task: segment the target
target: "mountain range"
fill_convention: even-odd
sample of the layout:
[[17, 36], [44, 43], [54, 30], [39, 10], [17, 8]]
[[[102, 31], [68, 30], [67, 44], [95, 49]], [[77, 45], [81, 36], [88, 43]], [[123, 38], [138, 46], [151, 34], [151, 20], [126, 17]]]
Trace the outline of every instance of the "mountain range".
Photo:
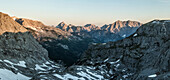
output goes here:
[[[0, 37], [0, 79], [5, 80], [42, 80], [71, 80], [103, 80], [107, 79], [112, 80], [168, 80], [170, 75], [169, 71], [170, 55], [170, 35], [170, 20], [154, 20], [142, 25], [138, 22], [122, 21], [118, 21], [112, 24], [116, 26], [99, 27], [89, 24], [85, 26], [89, 28], [83, 29], [82, 26], [72, 29], [73, 24], [69, 27], [74, 31], [72, 32], [62, 29], [63, 23], [58, 25], [56, 29], [56, 27], [47, 26], [40, 22], [27, 19], [19, 18], [13, 18], [6, 14], [0, 12], [0, 28], [1, 32]], [[109, 35], [114, 37], [114, 35], [122, 37], [118, 39], [111, 41], [106, 39], [106, 43], [97, 39], [101, 37], [106, 37]], [[130, 31], [131, 33], [124, 31], [120, 31], [126, 29], [128, 30], [130, 28], [120, 28], [125, 25], [127, 27], [134, 27], [134, 30]], [[132, 22], [135, 25], [140, 25], [142, 26], [132, 26]], [[76, 50], [81, 50], [82, 53], [80, 53]], [[121, 23], [118, 26], [117, 23]], [[93, 33], [93, 36], [89, 35]]]
[[[58, 62], [58, 61], [62, 62], [67, 65], [71, 65], [77, 61], [84, 52], [88, 48], [89, 44], [96, 43], [103, 43], [111, 41], [115, 41], [120, 40], [126, 37], [127, 37], [136, 31], [137, 28], [142, 25], [141, 23], [134, 21], [117, 21], [111, 25], [105, 28], [103, 25], [103, 27], [99, 27], [93, 24], [87, 24], [84, 26], [75, 26], [71, 24], [68, 25], [63, 22], [59, 23], [58, 26], [54, 27], [44, 25], [42, 22], [28, 19], [14, 17], [14, 20], [24, 27], [30, 32], [31, 32], [35, 39], [45, 48], [46, 48], [49, 53], [49, 58]], [[119, 29], [119, 31], [115, 32], [108, 30], [111, 28], [116, 30]], [[124, 36], [120, 36], [121, 33]]]

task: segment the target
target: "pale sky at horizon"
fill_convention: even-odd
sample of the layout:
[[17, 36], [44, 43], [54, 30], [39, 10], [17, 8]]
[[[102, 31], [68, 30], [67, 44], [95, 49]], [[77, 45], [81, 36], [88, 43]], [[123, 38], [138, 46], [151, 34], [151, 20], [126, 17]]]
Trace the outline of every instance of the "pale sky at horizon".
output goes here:
[[6, 13], [10, 15], [10, 16], [14, 16], [22, 18], [26, 18], [40, 21], [47, 25], [57, 25], [61, 22], [63, 21], [68, 24], [78, 25], [93, 24], [100, 26], [104, 25], [105, 24], [110, 24], [118, 20], [122, 20], [124, 21], [128, 20], [137, 21], [144, 23], [150, 21], [154, 19], [170, 19], [170, 0], [0, 0], [0, 12]]

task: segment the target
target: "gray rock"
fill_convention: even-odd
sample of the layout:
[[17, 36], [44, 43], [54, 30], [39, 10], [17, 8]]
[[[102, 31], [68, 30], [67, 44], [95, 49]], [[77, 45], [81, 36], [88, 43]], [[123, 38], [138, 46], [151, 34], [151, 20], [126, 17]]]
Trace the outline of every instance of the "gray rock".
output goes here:
[[[134, 34], [129, 37], [119, 41], [107, 43], [106, 45], [94, 45], [89, 47], [89, 48], [80, 60], [79, 64], [84, 65], [91, 65], [95, 67], [102, 65], [100, 64], [96, 64], [97, 62], [95, 61], [103, 61], [108, 58], [108, 62], [114, 62], [116, 58], [121, 60], [120, 61], [118, 68], [121, 66], [125, 66], [123, 68], [115, 70], [114, 78], [112, 79], [117, 79], [121, 78], [122, 79], [141, 80], [153, 80], [151, 79], [158, 80], [167, 80], [170, 78], [169, 74], [170, 68], [170, 42], [170, 21], [166, 20], [155, 20], [141, 26]], [[106, 70], [113, 69], [116, 67], [111, 67], [107, 66]], [[155, 74], [158, 76], [152, 78], [148, 76]], [[123, 69], [127, 71], [123, 73], [122, 74]], [[102, 64], [108, 64], [106, 63], [102, 62], [104, 63]], [[89, 64], [91, 63], [93, 63], [94, 64]], [[122, 77], [125, 76], [127, 77]]]

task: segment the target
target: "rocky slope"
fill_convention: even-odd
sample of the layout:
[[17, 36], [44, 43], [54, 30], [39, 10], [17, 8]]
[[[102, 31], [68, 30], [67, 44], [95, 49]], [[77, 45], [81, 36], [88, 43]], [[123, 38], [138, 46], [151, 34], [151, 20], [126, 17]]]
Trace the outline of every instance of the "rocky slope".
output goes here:
[[53, 38], [55, 39], [59, 39], [68, 38], [70, 35], [71, 37], [71, 34], [67, 32], [66, 32], [54, 27], [44, 25], [42, 22], [38, 21], [36, 21], [28, 19], [20, 18], [16, 18], [15, 21], [22, 25], [26, 28], [31, 32], [32, 32], [33, 36], [39, 41], [46, 41], [47, 39], [47, 41]]
[[[20, 18], [16, 18], [15, 21], [24, 26], [28, 31], [32, 33], [35, 39], [45, 48], [46, 48], [49, 53], [49, 58], [55, 61], [61, 60], [64, 61], [65, 64], [69, 65], [74, 63], [79, 57], [81, 53], [86, 50], [88, 46], [89, 40], [85, 41], [85, 39], [83, 40], [80, 38], [75, 36], [68, 32], [62, 30], [58, 28], [53, 27], [44, 25], [42, 22], [26, 19]], [[81, 50], [80, 48], [81, 46]], [[80, 44], [82, 45], [79, 45]]]
[[[15, 74], [20, 74], [22, 73], [28, 75], [33, 75], [31, 76], [35, 75], [30, 73], [32, 72], [26, 69], [28, 68], [34, 68], [35, 66], [35, 64], [42, 64], [42, 63], [47, 61], [48, 59], [48, 53], [34, 38], [31, 34], [32, 33], [27, 32], [27, 30], [22, 26], [16, 22], [9, 16], [7, 14], [1, 13], [0, 14], [0, 28], [1, 32], [0, 39], [0, 72], [0, 79], [4, 80], [6, 80], [1, 77], [9, 75], [8, 74], [3, 72], [3, 71], [7, 72], [11, 71]], [[22, 67], [22, 64], [25, 64], [23, 65], [28, 67], [26, 68]], [[10, 62], [16, 64], [15, 66], [11, 64], [10, 63]], [[28, 77], [24, 77], [22, 78], [26, 78]], [[21, 66], [20, 64], [21, 62]], [[25, 71], [27, 72], [24, 72]], [[8, 75], [5, 75], [6, 74]]]
[[102, 26], [101, 29], [104, 30], [110, 31], [110, 32], [118, 34], [123, 37], [127, 37], [131, 35], [135, 32], [136, 32], [136, 31], [142, 24], [142, 23], [135, 21], [129, 21], [131, 20], [125, 21], [118, 21], [120, 20], [117, 21], [112, 24]]
[[110, 42], [106, 44], [97, 44], [90, 47], [89, 48], [86, 52], [81, 59], [78, 64], [82, 65], [95, 67], [96, 72], [97, 71], [101, 71], [101, 74], [107, 79], [113, 79], [118, 80], [122, 79], [129, 80], [168, 80], [170, 77], [170, 26], [170, 20], [155, 20], [143, 25], [131, 36], [122, 40], [115, 42]]
[[[6, 14], [0, 13], [1, 17], [0, 18], [0, 23], [6, 25], [0, 25], [0, 28], [2, 28], [4, 33], [0, 35], [0, 80], [61, 80], [66, 79], [64, 80], [76, 79], [76, 80], [80, 79], [84, 80], [89, 77], [89, 76], [80, 73], [81, 69], [85, 69], [84, 70], [89, 68], [91, 67], [86, 67], [78, 68], [82, 66], [77, 67], [73, 68], [76, 69], [73, 74], [73, 72], [68, 72], [71, 70], [69, 70], [65, 67], [59, 64], [53, 62], [48, 59], [48, 53], [34, 38], [29, 31], [28, 33], [27, 31], [24, 27], [20, 25], [16, 22], [10, 17]], [[92, 78], [95, 79], [99, 79], [100, 77], [98, 74], [99, 78], [94, 77], [91, 75], [91, 79]], [[83, 78], [83, 76], [86, 77], [86, 78]], [[86, 72], [84, 71], [84, 73], [88, 73]], [[94, 74], [93, 74], [94, 76], [96, 75]], [[77, 74], [79, 75], [74, 75]], [[5, 19], [4, 17], [5, 15]], [[4, 28], [5, 26], [5, 30]]]
[[[0, 13], [0, 27], [1, 25], [0, 30], [0, 35], [1, 35], [5, 32], [11, 32], [15, 33], [20, 32], [26, 32], [27, 30], [22, 26], [17, 23], [11, 18], [6, 14], [5, 14], [1, 12]], [[5, 27], [8, 26], [10, 27]], [[10, 24], [9, 25], [9, 23], [10, 23]]]
[[[20, 60], [29, 60], [31, 56], [33, 59], [31, 60], [33, 61], [27, 62], [31, 64], [32, 63], [40, 63], [43, 61], [39, 60], [41, 61], [37, 60], [42, 58], [42, 60], [48, 59], [48, 54], [46, 50], [42, 48], [42, 46], [37, 42], [36, 41], [32, 35], [22, 26], [16, 22], [9, 16], [7, 14], [1, 13], [0, 12], [1, 17], [0, 18], [0, 31], [1, 29], [0, 41], [1, 47], [0, 45], [0, 50], [1, 56], [0, 54], [1, 59], [5, 59], [14, 60], [14, 61], [18, 59], [15, 57], [20, 57]], [[41, 56], [43, 57], [40, 57]]]

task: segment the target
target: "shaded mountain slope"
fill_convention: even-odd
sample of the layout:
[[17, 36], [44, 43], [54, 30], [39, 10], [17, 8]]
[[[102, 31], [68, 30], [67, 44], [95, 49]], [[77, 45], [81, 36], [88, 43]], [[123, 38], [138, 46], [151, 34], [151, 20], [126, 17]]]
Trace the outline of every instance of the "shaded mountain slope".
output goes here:
[[96, 67], [95, 69], [105, 73], [102, 74], [108, 79], [114, 79], [118, 80], [121, 79], [142, 80], [152, 80], [150, 79], [158, 80], [162, 79], [163, 80], [168, 80], [170, 77], [170, 72], [169, 74], [170, 68], [170, 40], [170, 21], [168, 20], [155, 20], [143, 25], [131, 36], [125, 39], [115, 42], [110, 42], [106, 44], [100, 44], [94, 45], [90, 47], [89, 48], [80, 60], [79, 64], [83, 65]]
[[[38, 21], [31, 20], [27, 19], [20, 18], [16, 18], [15, 21], [19, 23], [25, 27], [28, 31], [32, 33], [35, 39], [45, 48], [46, 48], [49, 53], [49, 58], [57, 62], [61, 60], [62, 62], [63, 60], [65, 64], [70, 65], [74, 63], [79, 57], [81, 53], [86, 50], [88, 46], [89, 40], [85, 39], [88, 41], [83, 40], [80, 38], [75, 36], [68, 32], [62, 30], [58, 28], [53, 27], [44, 25], [44, 24]], [[81, 50], [80, 48], [81, 46]], [[68, 48], [65, 48], [66, 47]]]
[[[8, 24], [4, 26], [1, 26], [0, 24], [0, 28], [3, 27], [5, 27], [6, 28], [3, 34], [0, 35], [0, 75], [0, 79], [5, 80], [40, 80], [44, 79], [53, 80], [60, 80], [67, 79], [65, 80], [72, 79], [82, 79], [84, 80], [83, 75], [76, 76], [75, 74], [79, 72], [80, 70], [78, 72], [72, 73], [68, 71], [67, 72], [67, 68], [59, 64], [53, 62], [48, 59], [48, 54], [46, 50], [39, 44], [29, 32], [25, 32], [23, 31], [27, 31], [24, 27], [20, 25], [7, 15], [2, 13], [0, 13], [1, 16], [5, 16], [7, 18], [0, 18], [1, 24]], [[99, 79], [97, 78], [91, 77], [94, 79]], [[8, 20], [11, 20], [11, 22], [8, 22]], [[79, 69], [78, 67], [74, 69]], [[22, 28], [21, 30], [20, 32], [20, 28]], [[17, 30], [18, 32], [15, 31]]]

